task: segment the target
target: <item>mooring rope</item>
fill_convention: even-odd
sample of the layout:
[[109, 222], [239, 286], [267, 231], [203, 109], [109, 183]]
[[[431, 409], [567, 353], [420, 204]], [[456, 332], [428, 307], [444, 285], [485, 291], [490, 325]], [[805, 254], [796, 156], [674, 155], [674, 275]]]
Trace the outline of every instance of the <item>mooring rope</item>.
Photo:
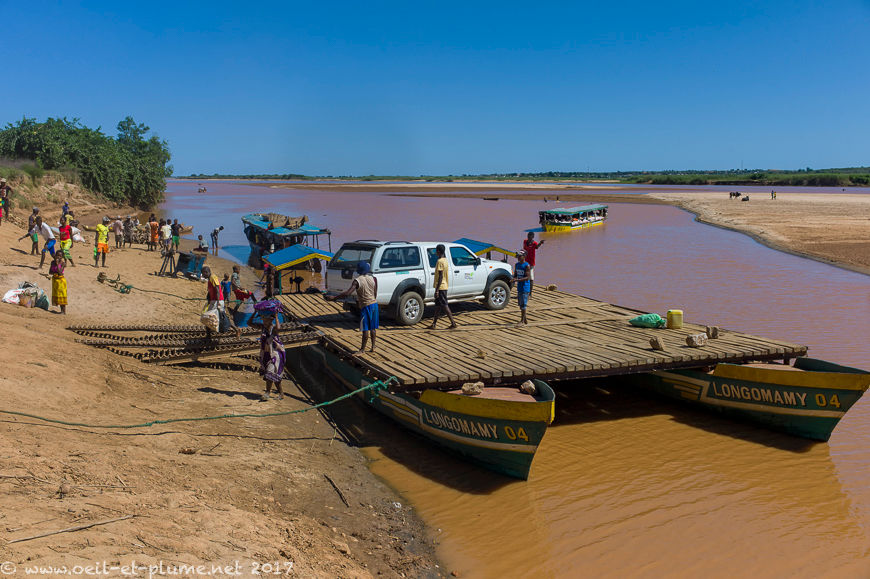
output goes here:
[[160, 419], [138, 424], [120, 425], [102, 425], [64, 421], [16, 411], [0, 409], [0, 413], [5, 414], [25, 417], [68, 426], [109, 429], [128, 429], [149, 427], [158, 424], [214, 420], [245, 417], [258, 418], [289, 415], [301, 413], [331, 405], [366, 391], [370, 392], [369, 401], [373, 400], [379, 391], [388, 389], [389, 385], [398, 382], [396, 376], [392, 376], [383, 381], [379, 380], [342, 395], [334, 399], [316, 404], [305, 408], [288, 411], [268, 413], [257, 413], [229, 414], [214, 416]]

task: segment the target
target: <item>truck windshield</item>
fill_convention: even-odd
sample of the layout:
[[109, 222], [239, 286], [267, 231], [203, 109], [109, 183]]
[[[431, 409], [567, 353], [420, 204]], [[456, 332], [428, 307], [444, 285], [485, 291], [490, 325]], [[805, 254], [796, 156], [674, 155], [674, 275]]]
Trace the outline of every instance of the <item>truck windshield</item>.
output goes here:
[[329, 268], [338, 269], [350, 268], [355, 269], [360, 261], [371, 263], [375, 248], [371, 246], [363, 245], [344, 244], [338, 251], [329, 263]]

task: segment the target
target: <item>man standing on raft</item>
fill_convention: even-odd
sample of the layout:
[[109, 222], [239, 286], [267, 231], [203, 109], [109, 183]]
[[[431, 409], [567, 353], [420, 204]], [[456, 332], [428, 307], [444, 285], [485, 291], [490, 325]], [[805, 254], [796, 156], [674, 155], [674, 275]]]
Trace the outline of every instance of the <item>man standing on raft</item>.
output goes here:
[[376, 279], [371, 273], [371, 268], [368, 262], [359, 262], [357, 269], [358, 276], [347, 290], [334, 296], [325, 296], [326, 301], [334, 301], [356, 291], [361, 317], [362, 343], [359, 351], [355, 355], [363, 354], [370, 332], [371, 336], [371, 352], [375, 351], [376, 333], [379, 326], [379, 311], [377, 301], [378, 284]]

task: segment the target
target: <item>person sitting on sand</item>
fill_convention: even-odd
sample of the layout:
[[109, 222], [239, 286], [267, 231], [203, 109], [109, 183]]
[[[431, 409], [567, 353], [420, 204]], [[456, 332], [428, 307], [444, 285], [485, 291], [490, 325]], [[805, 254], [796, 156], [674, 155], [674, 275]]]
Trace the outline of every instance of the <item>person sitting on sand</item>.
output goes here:
[[202, 235], [198, 235], [198, 244], [193, 250], [193, 251], [207, 254], [209, 249], [207, 244], [204, 240]]
[[102, 267], [106, 267], [105, 260], [106, 260], [106, 256], [109, 251], [108, 239], [109, 235], [109, 229], [108, 225], [110, 221], [108, 216], [102, 218], [102, 223], [96, 226], [94, 258], [95, 262], [94, 268], [98, 267], [99, 256], [102, 255]]
[[67, 298], [67, 282], [64, 276], [65, 262], [62, 251], [58, 251], [54, 256], [54, 260], [51, 265], [49, 272], [52, 276], [52, 284], [51, 297], [52, 305], [60, 307], [60, 314], [66, 314]]
[[365, 350], [368, 339], [371, 333], [371, 352], [375, 351], [376, 333], [379, 326], [379, 311], [377, 301], [378, 281], [371, 273], [371, 267], [367, 262], [361, 261], [357, 267], [358, 276], [345, 291], [334, 296], [325, 296], [326, 301], [335, 301], [357, 291], [357, 302], [360, 309], [362, 337], [361, 348], [354, 354], [362, 354]]
[[262, 321], [262, 331], [260, 337], [260, 355], [259, 359], [260, 365], [259, 373], [263, 376], [265, 383], [265, 391], [260, 400], [265, 401], [269, 400], [273, 385], [276, 390], [278, 400], [283, 399], [282, 381], [285, 363], [285, 348], [279, 335], [280, 325], [277, 319], [277, 315], [281, 308], [280, 302], [274, 299], [261, 301], [255, 307]]

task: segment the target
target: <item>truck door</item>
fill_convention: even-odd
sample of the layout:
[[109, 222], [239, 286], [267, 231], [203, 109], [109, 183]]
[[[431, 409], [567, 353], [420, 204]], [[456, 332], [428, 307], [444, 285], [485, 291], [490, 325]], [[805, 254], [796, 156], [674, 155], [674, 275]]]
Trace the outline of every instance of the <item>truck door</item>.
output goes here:
[[389, 302], [395, 290], [400, 283], [410, 278], [417, 279], [425, 288], [426, 280], [419, 248], [415, 246], [399, 246], [395, 247], [385, 247], [375, 270], [378, 281], [378, 302], [382, 304]]
[[450, 285], [448, 289], [448, 297], [464, 297], [476, 295], [482, 293], [485, 283], [486, 274], [480, 265], [477, 257], [464, 247], [460, 246], [452, 246], [447, 249], [451, 275]]

